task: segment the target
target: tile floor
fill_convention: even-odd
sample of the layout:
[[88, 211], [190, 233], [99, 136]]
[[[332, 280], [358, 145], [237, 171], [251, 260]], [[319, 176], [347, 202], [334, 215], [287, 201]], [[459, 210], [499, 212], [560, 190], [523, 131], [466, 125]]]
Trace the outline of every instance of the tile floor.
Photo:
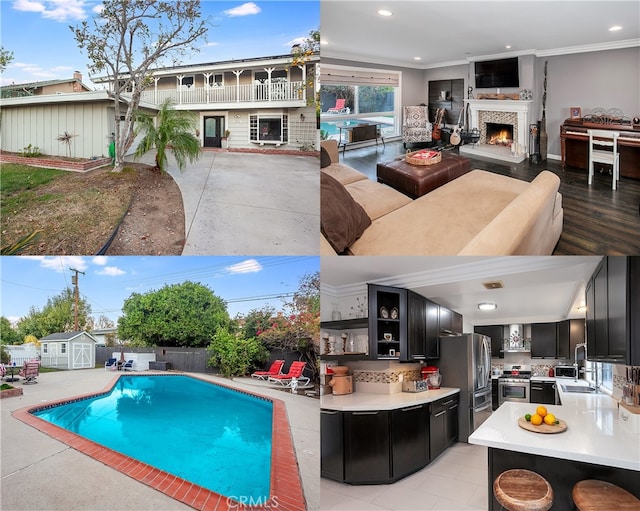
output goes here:
[[418, 510], [442, 511], [447, 510], [472, 511], [487, 511], [487, 448], [463, 443], [456, 443], [425, 468], [391, 485], [352, 486], [321, 478], [321, 511], [342, 510], [346, 511], [377, 510], [409, 511]]

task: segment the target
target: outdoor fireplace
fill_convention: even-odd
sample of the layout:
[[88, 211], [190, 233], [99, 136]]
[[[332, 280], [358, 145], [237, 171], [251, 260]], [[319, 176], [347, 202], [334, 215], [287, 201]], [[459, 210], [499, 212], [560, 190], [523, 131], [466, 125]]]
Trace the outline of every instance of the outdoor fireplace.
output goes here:
[[486, 143], [492, 145], [508, 146], [510, 147], [513, 141], [513, 125], [509, 124], [486, 122]]

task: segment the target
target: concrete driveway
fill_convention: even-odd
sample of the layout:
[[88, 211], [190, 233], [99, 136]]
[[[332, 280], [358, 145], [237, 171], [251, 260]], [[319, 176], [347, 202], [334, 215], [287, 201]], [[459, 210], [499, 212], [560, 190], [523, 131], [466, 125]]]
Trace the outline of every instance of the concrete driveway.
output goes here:
[[[113, 510], [187, 510], [191, 508], [56, 440], [14, 418], [11, 414], [15, 409], [102, 390], [114, 377], [114, 373], [103, 369], [87, 370], [65, 371], [40, 374], [37, 385], [23, 385], [19, 382], [13, 386], [23, 387], [24, 396], [7, 398], [0, 401], [0, 439], [1, 455], [0, 472], [2, 492], [0, 509], [8, 511], [15, 510], [33, 511], [38, 510]], [[285, 403], [302, 483], [309, 511], [319, 510], [320, 483], [319, 400], [264, 387], [259, 389], [242, 379], [232, 382], [212, 376], [204, 376], [211, 380], [279, 399]]]
[[[319, 251], [320, 219], [319, 161], [317, 157], [307, 156], [203, 151], [198, 162], [188, 165], [181, 174], [173, 156], [169, 155], [169, 174], [174, 178], [183, 196], [186, 239], [183, 255], [317, 255]], [[140, 161], [153, 164], [154, 151], [146, 154]]]

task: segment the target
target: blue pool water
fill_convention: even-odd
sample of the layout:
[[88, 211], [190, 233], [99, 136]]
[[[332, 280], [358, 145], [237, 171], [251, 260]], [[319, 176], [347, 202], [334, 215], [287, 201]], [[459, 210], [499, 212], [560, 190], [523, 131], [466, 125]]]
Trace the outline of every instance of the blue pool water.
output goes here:
[[111, 391], [104, 395], [60, 405], [34, 412], [36, 416], [114, 450], [225, 496], [268, 500], [270, 491], [272, 422], [272, 402], [185, 376], [122, 376]]

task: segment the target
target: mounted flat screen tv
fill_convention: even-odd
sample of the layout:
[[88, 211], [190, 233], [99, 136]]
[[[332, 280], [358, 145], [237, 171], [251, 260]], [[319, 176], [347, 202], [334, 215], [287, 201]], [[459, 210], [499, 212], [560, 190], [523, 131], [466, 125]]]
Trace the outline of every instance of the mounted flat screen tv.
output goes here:
[[512, 87], [519, 87], [519, 78], [518, 57], [505, 59], [486, 61], [481, 61], [475, 62], [475, 72], [476, 88], [489, 88]]

